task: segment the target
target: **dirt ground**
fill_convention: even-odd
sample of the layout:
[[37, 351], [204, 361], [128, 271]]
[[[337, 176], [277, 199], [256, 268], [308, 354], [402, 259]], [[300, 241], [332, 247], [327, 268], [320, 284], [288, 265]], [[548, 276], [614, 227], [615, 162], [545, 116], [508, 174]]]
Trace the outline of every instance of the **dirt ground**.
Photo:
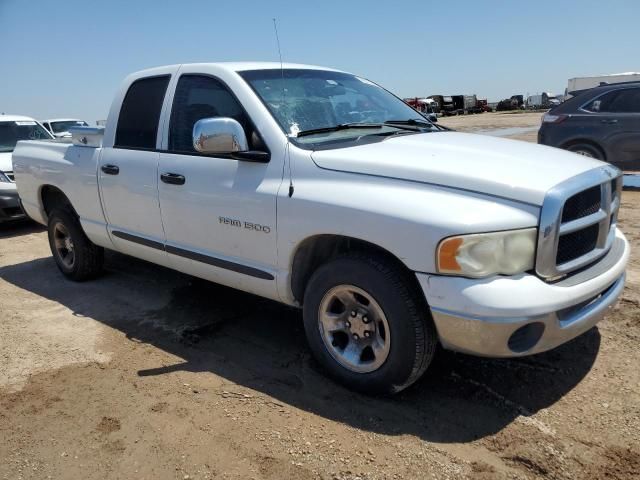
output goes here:
[[515, 111], [511, 112], [498, 112], [468, 115], [445, 117], [440, 117], [438, 120], [440, 124], [459, 131], [465, 132], [482, 133], [486, 132], [506, 138], [533, 142], [537, 142], [537, 130], [539, 129], [543, 113], [537, 112]]
[[[299, 311], [114, 253], [108, 253], [104, 278], [78, 285], [65, 280], [54, 265], [43, 229], [32, 224], [0, 227], [0, 479], [312, 479], [627, 479], [640, 478], [640, 251], [640, 192], [624, 191], [619, 222], [634, 247], [627, 285], [621, 302], [598, 327], [554, 351], [519, 360], [489, 360], [440, 351], [433, 366], [418, 384], [394, 398], [369, 398], [351, 392], [325, 379], [306, 347]], [[488, 115], [446, 119], [446, 123], [467, 122], [464, 128], [480, 130], [515, 126], [509, 119], [536, 124], [532, 114]]]

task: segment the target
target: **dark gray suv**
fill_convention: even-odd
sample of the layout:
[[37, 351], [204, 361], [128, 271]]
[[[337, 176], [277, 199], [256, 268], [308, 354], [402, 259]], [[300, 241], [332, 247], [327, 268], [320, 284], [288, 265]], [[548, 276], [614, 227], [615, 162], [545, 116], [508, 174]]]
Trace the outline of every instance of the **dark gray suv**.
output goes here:
[[611, 163], [624, 170], [640, 170], [640, 83], [626, 83], [599, 86], [581, 93], [548, 112], [543, 117], [541, 126], [538, 133], [538, 143], [561, 148]]

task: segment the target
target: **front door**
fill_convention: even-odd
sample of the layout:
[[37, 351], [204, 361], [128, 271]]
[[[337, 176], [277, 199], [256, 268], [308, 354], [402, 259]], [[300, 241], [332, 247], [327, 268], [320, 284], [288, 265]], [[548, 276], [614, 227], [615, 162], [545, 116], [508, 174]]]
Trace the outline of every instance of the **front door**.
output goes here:
[[169, 124], [167, 152], [160, 155], [159, 168], [159, 198], [166, 239], [166, 248], [171, 264], [178, 270], [223, 284], [273, 297], [276, 295], [275, 274], [276, 252], [276, 195], [282, 180], [282, 166], [280, 162], [258, 163], [235, 160], [225, 155], [210, 156], [198, 154], [193, 147], [192, 133], [194, 124], [200, 119], [215, 117], [231, 117], [243, 124], [251, 149], [266, 150], [261, 137], [245, 111], [227, 87], [219, 80], [210, 76], [194, 74], [184, 74], [178, 79]]

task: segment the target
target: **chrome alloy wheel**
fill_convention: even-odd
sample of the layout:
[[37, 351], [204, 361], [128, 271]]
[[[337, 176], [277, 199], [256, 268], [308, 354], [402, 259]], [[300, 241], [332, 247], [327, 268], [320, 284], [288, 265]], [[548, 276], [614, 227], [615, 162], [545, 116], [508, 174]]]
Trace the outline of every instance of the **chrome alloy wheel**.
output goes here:
[[65, 267], [69, 269], [73, 268], [75, 261], [74, 245], [69, 232], [65, 225], [59, 222], [55, 224], [53, 232], [54, 242], [56, 253], [58, 257]]
[[350, 285], [340, 285], [330, 289], [324, 296], [320, 304], [318, 314], [318, 324], [321, 336], [326, 347], [333, 358], [342, 366], [352, 371], [360, 373], [366, 373], [374, 371], [381, 367], [389, 355], [390, 345], [390, 331], [388, 322], [382, 309], [372, 296], [360, 288]]

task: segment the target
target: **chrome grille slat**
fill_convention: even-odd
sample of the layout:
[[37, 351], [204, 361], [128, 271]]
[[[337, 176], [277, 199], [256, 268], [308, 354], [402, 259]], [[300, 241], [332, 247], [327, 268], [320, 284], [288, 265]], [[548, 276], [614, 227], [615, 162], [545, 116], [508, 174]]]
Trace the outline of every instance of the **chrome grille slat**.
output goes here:
[[571, 233], [577, 230], [579, 230], [600, 222], [608, 217], [608, 214], [602, 210], [600, 210], [595, 213], [588, 216], [579, 218], [560, 225], [559, 231], [560, 235]]
[[13, 172], [11, 171], [9, 171], [4, 172], [4, 173], [11, 182], [15, 182], [15, 177]]
[[[536, 263], [536, 271], [542, 278], [555, 279], [593, 263], [608, 252], [615, 237], [616, 215], [619, 207], [622, 184], [620, 171], [613, 166], [607, 165], [584, 173], [570, 179], [551, 189], [547, 194], [541, 210]], [[597, 238], [594, 242], [594, 225], [598, 225]], [[564, 209], [570, 199], [571, 201], [568, 213]], [[600, 196], [598, 200], [595, 188], [599, 188]], [[578, 256], [571, 258], [571, 250]], [[559, 244], [562, 248], [559, 255]], [[582, 240], [589, 243], [583, 245]], [[563, 262], [558, 264], [557, 259]]]

